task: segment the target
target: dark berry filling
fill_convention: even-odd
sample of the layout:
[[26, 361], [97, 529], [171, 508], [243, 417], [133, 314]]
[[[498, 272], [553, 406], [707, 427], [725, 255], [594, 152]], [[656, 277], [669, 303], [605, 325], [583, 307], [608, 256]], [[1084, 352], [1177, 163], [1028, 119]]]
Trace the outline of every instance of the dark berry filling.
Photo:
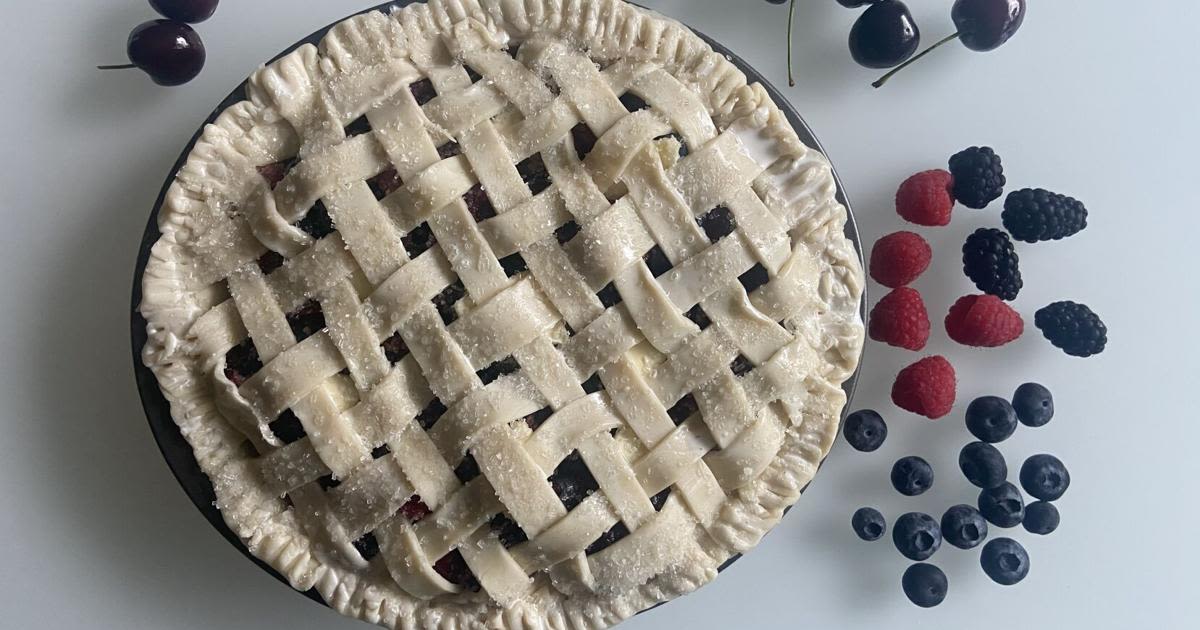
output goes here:
[[453, 550], [438, 560], [433, 567], [436, 572], [449, 582], [473, 592], [477, 591], [481, 588], [477, 579], [470, 570], [459, 550]]
[[697, 325], [701, 330], [705, 330], [712, 324], [711, 320], [698, 303], [685, 313], [685, 317]]
[[422, 79], [411, 84], [409, 88], [418, 105], [424, 105], [437, 96], [437, 94], [432, 83], [429, 79]]
[[365, 115], [359, 117], [344, 127], [344, 132], [347, 137], [351, 137], [368, 133], [373, 129]]
[[538, 194], [548, 188], [551, 182], [550, 177], [543, 161], [541, 154], [538, 153], [518, 163], [516, 167], [523, 180], [534, 195]]
[[407, 345], [400, 333], [396, 332], [380, 344], [385, 353], [386, 358], [393, 364], [397, 363], [405, 357], [409, 352]]
[[689, 393], [682, 398], [671, 407], [668, 411], [668, 415], [677, 426], [681, 424], [698, 411], [698, 405], [693, 395]]
[[240, 386], [249, 378], [263, 367], [256, 348], [251, 339], [247, 338], [227, 352], [225, 358], [226, 366], [224, 372], [225, 376], [236, 386]]
[[432, 300], [442, 319], [445, 325], [449, 325], [458, 318], [458, 313], [453, 306], [466, 295], [465, 287], [461, 281], [456, 281], [433, 298]]
[[300, 229], [315, 239], [319, 240], [331, 233], [336, 229], [325, 205], [319, 199], [305, 216], [295, 225]]
[[299, 161], [299, 157], [294, 157], [269, 164], [258, 166], [257, 171], [268, 183], [269, 187], [273, 189]]
[[747, 271], [739, 276], [739, 281], [747, 292], [751, 292], [769, 282], [769, 274], [766, 268], [760, 262]]
[[496, 216], [496, 211], [481, 184], [476, 184], [463, 195], [463, 199], [472, 217], [478, 222], [491, 218]]
[[309, 300], [296, 310], [286, 315], [287, 321], [298, 343], [325, 328], [326, 322], [320, 304], [314, 300]]
[[306, 433], [298, 417], [293, 413], [291, 409], [286, 409], [277, 419], [269, 423], [268, 427], [275, 436], [285, 444], [290, 444], [304, 437]]
[[673, 265], [660, 246], [656, 245], [643, 256], [643, 260], [654, 277], [659, 277], [671, 269]]
[[723, 206], [719, 206], [697, 218], [697, 222], [704, 231], [710, 242], [715, 243], [732, 232], [737, 227], [732, 213], [729, 209]]
[[430, 508], [424, 503], [419, 495], [413, 495], [399, 508], [399, 513], [409, 521], [415, 523], [423, 519], [431, 513]]
[[520, 366], [516, 358], [510, 355], [476, 372], [484, 385], [491, 383], [501, 376], [513, 373], [519, 370]]
[[598, 138], [589, 126], [583, 123], [580, 123], [571, 129], [572, 138], [578, 158], [582, 160], [592, 151]]
[[423, 223], [407, 234], [401, 239], [406, 251], [410, 258], [415, 258], [432, 247], [436, 242], [436, 238], [428, 224], [429, 223]]
[[403, 183], [397, 171], [393, 168], [388, 168], [366, 181], [376, 199], [382, 199], [388, 195], [401, 187]]
[[578, 451], [574, 451], [562, 461], [548, 479], [557, 495], [566, 509], [570, 511], [599, 488], [598, 484], [590, 472]]

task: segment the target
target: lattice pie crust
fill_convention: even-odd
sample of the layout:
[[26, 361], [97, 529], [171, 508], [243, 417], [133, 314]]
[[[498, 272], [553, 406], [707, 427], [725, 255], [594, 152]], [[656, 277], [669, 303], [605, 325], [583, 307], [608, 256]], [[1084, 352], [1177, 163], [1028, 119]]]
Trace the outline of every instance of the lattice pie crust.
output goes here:
[[303, 590], [314, 587], [339, 612], [390, 627], [600, 628], [705, 584], [728, 557], [751, 548], [798, 497], [832, 443], [845, 397], [839, 385], [854, 371], [861, 346], [861, 273], [826, 159], [802, 144], [765, 91], [680, 24], [615, 0], [433, 0], [388, 13], [371, 12], [339, 23], [316, 46], [306, 45], [251, 76], [247, 100], [229, 107], [203, 132], [168, 193], [142, 288], [150, 339], [144, 353], [231, 526], [251, 550]]

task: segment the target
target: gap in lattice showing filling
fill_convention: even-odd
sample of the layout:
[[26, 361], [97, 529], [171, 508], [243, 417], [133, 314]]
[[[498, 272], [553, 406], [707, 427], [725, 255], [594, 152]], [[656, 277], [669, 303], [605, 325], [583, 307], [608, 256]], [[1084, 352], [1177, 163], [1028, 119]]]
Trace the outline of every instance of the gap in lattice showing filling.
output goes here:
[[437, 242], [436, 238], [427, 222], [423, 222], [400, 239], [406, 251], [410, 258], [415, 258], [434, 246]]
[[317, 200], [313, 206], [300, 221], [294, 225], [316, 240], [320, 240], [335, 231], [335, 227], [326, 207], [321, 200]]
[[415, 100], [418, 105], [423, 105], [427, 103], [438, 95], [431, 80], [426, 78], [410, 84], [409, 89]]
[[366, 116], [362, 115], [355, 119], [345, 126], [343, 130], [346, 137], [348, 138], [368, 133], [372, 131], [372, 127]]
[[436, 149], [440, 159], [444, 160], [461, 154], [461, 148], [458, 142], [452, 140], [443, 144]]

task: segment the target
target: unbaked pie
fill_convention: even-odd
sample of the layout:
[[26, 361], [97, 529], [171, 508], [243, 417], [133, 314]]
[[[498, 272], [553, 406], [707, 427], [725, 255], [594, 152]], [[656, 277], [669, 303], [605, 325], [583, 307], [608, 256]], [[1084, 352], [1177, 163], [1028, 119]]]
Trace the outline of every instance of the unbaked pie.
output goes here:
[[601, 628], [711, 581], [724, 560], [753, 546], [798, 497], [831, 445], [861, 347], [861, 272], [826, 159], [804, 145], [766, 93], [681, 24], [616, 0], [433, 0], [393, 11], [365, 13], [334, 26], [317, 46], [303, 46], [252, 75], [245, 100], [227, 108], [202, 133], [166, 196], [142, 286], [149, 341], [143, 351], [232, 531], [299, 590], [314, 589], [343, 614], [396, 628]]

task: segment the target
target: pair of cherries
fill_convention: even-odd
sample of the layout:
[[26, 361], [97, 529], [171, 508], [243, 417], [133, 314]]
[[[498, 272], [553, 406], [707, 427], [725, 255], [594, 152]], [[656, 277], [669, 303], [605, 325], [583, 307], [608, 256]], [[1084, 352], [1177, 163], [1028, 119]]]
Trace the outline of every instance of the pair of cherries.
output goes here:
[[[907, 6], [900, 0], [836, 0], [841, 5], [848, 8], [868, 7], [854, 24], [849, 37], [849, 45], [852, 56], [857, 63], [869, 68], [896, 68], [872, 85], [879, 88], [898, 71], [951, 40], [958, 39], [969, 49], [982, 52], [992, 50], [1004, 44], [1022, 25], [1026, 11], [1026, 0], [956, 0], [950, 13], [958, 31], [933, 45], [917, 56], [913, 57], [920, 44], [920, 32]], [[768, 0], [781, 5], [789, 0]]]
[[99, 66], [103, 70], [114, 69], [139, 68], [148, 74], [155, 83], [166, 86], [180, 85], [189, 81], [199, 74], [205, 64], [206, 54], [202, 39], [188, 24], [202, 22], [212, 16], [218, 6], [218, 0], [150, 0], [151, 7], [165, 18], [145, 22], [132, 29], [127, 42], [127, 54], [131, 63], [127, 64]]
[[853, 7], [870, 5], [852, 28], [849, 42], [852, 55], [858, 64], [871, 68], [896, 68], [872, 84], [876, 88], [880, 87], [897, 72], [947, 42], [958, 39], [969, 49], [981, 52], [990, 51], [1004, 44], [1022, 25], [1026, 11], [1026, 0], [956, 0], [950, 13], [958, 31], [936, 43], [917, 56], [913, 57], [920, 43], [920, 33], [906, 5], [899, 0], [837, 0], [842, 6]]

